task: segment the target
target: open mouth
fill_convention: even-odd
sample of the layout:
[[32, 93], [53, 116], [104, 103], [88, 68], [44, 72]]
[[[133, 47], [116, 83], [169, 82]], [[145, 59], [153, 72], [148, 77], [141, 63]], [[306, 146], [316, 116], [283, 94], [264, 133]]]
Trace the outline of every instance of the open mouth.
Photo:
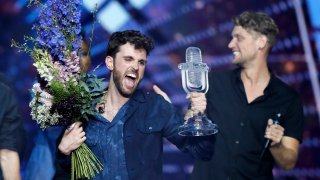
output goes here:
[[136, 73], [129, 73], [125, 75], [125, 84], [127, 88], [133, 88], [135, 86], [137, 78], [138, 77]]
[[239, 55], [241, 53], [238, 51], [233, 51], [233, 55], [234, 57]]

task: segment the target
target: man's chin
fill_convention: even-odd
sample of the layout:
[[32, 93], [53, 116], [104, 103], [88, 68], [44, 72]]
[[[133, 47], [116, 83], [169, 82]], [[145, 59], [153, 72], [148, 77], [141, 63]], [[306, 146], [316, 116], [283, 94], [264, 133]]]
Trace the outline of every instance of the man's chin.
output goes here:
[[240, 65], [241, 64], [241, 60], [239, 59], [233, 59], [232, 62], [232, 64], [236, 65]]
[[232, 64], [236, 65], [240, 62], [235, 59], [233, 59], [232, 62]]
[[120, 93], [121, 95], [127, 98], [131, 97], [133, 93], [137, 90], [137, 88], [140, 83], [140, 80], [139, 83], [136, 84], [132, 87], [126, 87], [123, 83], [122, 89], [121, 87]]
[[133, 88], [129, 90], [125, 90], [120, 92], [120, 94], [124, 97], [128, 98], [132, 96], [132, 94], [136, 91], [136, 87], [134, 88]]

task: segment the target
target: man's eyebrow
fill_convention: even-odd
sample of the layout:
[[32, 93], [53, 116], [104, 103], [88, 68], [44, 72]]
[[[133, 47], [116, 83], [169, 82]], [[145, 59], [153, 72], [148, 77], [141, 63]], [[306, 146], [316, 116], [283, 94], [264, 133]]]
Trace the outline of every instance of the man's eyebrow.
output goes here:
[[234, 37], [239, 38], [243, 37], [241, 34], [237, 33], [234, 34], [233, 33], [231, 37]]
[[123, 56], [123, 58], [128, 59], [135, 59], [131, 56]]

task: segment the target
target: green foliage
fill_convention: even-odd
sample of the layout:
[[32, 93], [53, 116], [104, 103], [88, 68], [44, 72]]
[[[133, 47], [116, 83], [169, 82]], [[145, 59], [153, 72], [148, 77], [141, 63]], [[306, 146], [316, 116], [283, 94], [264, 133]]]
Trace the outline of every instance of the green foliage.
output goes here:
[[67, 90], [64, 86], [64, 84], [60, 81], [52, 80], [51, 83], [51, 85], [49, 89], [48, 88], [48, 92], [53, 96], [54, 103], [57, 103], [65, 100], [70, 97], [70, 96]]
[[95, 75], [91, 74], [81, 74], [80, 76], [81, 82], [80, 80], [79, 84], [83, 91], [81, 92], [82, 98], [82, 102], [91, 102], [89, 103], [82, 103], [81, 111], [82, 117], [86, 120], [88, 120], [89, 116], [89, 115], [93, 115], [97, 112], [95, 106], [100, 102], [100, 98], [105, 92], [105, 91], [102, 86], [103, 79], [98, 79]]
[[96, 111], [95, 105], [100, 102], [100, 98], [105, 92], [102, 86], [103, 79], [98, 79], [95, 75], [91, 74], [81, 74], [79, 84], [77, 84], [71, 81], [67, 81], [66, 87], [62, 82], [54, 80], [51, 81], [51, 85], [48, 90], [50, 94], [54, 97], [53, 102], [58, 103], [66, 100], [72, 97], [76, 98], [78, 103], [74, 104], [74, 108], [80, 108], [81, 114], [84, 119], [87, 120], [89, 119], [89, 115], [95, 115]]

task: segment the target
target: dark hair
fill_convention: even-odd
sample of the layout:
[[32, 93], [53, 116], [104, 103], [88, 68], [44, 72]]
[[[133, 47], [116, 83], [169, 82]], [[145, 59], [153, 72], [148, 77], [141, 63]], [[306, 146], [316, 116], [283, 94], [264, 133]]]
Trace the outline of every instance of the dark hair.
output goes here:
[[273, 19], [267, 15], [259, 12], [246, 11], [237, 16], [232, 19], [235, 25], [237, 26], [241, 26], [245, 29], [249, 31], [252, 30], [256, 32], [260, 33], [264, 35], [268, 38], [268, 41], [270, 48], [275, 44], [277, 40], [277, 36], [279, 32], [279, 30]]
[[109, 41], [106, 53], [106, 55], [115, 58], [116, 53], [119, 52], [119, 47], [127, 43], [133, 44], [136, 49], [145, 49], [147, 54], [148, 55], [154, 48], [153, 42], [151, 38], [150, 38], [138, 31], [134, 30], [127, 30], [125, 31], [112, 33], [112, 34]]

